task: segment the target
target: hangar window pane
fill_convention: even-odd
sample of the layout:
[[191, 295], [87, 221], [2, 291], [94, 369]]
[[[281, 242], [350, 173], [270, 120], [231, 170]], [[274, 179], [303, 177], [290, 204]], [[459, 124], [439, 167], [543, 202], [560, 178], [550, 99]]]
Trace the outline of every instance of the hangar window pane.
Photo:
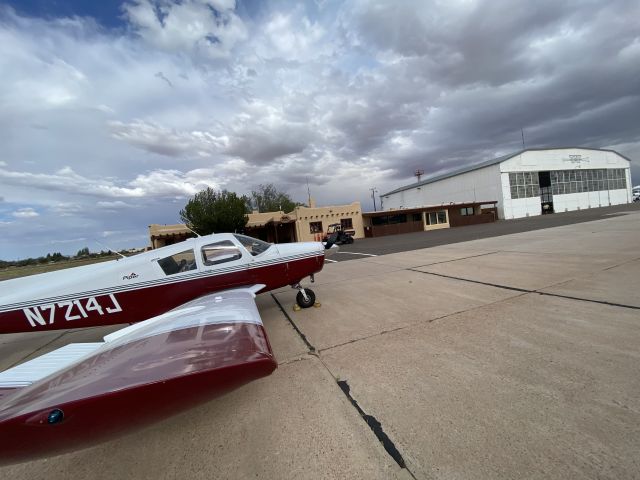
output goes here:
[[241, 258], [242, 254], [240, 250], [233, 242], [227, 240], [206, 245], [202, 247], [202, 257], [205, 265], [210, 266], [233, 261]]
[[166, 275], [171, 275], [197, 269], [196, 268], [195, 255], [193, 250], [189, 249], [158, 260], [158, 264]]
[[514, 173], [509, 173], [509, 180], [510, 186], [514, 186], [517, 185], [516, 174]]
[[517, 188], [518, 194], [518, 198], [525, 198], [526, 193], [525, 188], [524, 186], [518, 186]]
[[437, 224], [437, 216], [436, 212], [430, 212], [429, 214], [428, 221], [429, 219], [428, 224], [431, 225]]
[[540, 192], [539, 185], [535, 184], [532, 187], [532, 196], [534, 196], [535, 197], [540, 195]]
[[322, 223], [321, 221], [319, 222], [310, 222], [309, 227], [310, 225], [310, 232], [311, 234], [318, 233], [322, 233], [323, 231]]
[[443, 223], [447, 223], [446, 215], [446, 211], [442, 210], [437, 212], [437, 220], [439, 224]]
[[515, 185], [510, 187], [511, 197], [512, 199], [516, 199], [518, 198], [517, 193], [517, 185], [516, 187]]
[[533, 197], [533, 190], [532, 185], [529, 185], [525, 186], [525, 193], [527, 198], [532, 197]]

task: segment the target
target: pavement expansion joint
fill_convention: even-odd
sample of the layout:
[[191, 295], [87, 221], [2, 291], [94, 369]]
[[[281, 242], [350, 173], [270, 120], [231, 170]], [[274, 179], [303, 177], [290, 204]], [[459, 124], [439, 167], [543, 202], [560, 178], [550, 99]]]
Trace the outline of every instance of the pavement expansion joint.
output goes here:
[[306, 336], [298, 327], [286, 310], [279, 301], [275, 295], [271, 292], [271, 296], [274, 300], [285, 317], [307, 347], [310, 353], [314, 354], [316, 353], [316, 349], [308, 340]]
[[353, 397], [350, 392], [350, 388], [346, 380], [336, 380], [339, 387], [351, 404], [356, 410], [361, 417], [365, 421], [385, 450], [393, 459], [401, 469], [406, 469], [413, 478], [416, 478], [408, 468], [401, 454], [394, 443], [384, 431], [381, 423], [373, 416], [368, 414], [360, 407], [358, 403]]
[[[640, 310], [640, 307], [636, 306], [600, 300], [590, 299], [541, 291], [541, 289], [526, 289], [476, 280], [442, 274], [438, 273], [421, 271], [409, 267], [407, 270], [419, 273], [472, 283], [503, 289], [525, 293], [534, 294], [538, 294], [542, 296], [547, 296], [585, 302], [635, 310]], [[555, 284], [545, 286], [542, 288], [550, 288], [567, 282], [566, 280]], [[574, 280], [573, 278], [568, 281]]]
[[480, 254], [472, 255], [464, 257], [447, 260], [436, 262], [429, 263], [427, 264], [414, 266], [409, 268], [409, 270], [424, 267], [441, 264], [455, 262], [468, 259], [497, 254], [503, 252], [500, 250], [495, 250], [497, 251], [488, 252]]

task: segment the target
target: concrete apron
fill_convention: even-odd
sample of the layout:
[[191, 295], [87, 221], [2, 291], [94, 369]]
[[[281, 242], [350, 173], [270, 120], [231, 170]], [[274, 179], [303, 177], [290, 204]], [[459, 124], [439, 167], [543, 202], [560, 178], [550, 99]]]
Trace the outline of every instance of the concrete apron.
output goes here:
[[[313, 288], [322, 307], [293, 312], [295, 291], [288, 289], [258, 297], [258, 305], [280, 366], [274, 374], [231, 394], [122, 439], [70, 454], [0, 469], [0, 478], [450, 478], [633, 478], [640, 469], [636, 455], [640, 448], [640, 381], [637, 369], [640, 338], [640, 310], [632, 308], [638, 271], [640, 215], [628, 215], [607, 220], [327, 265]], [[12, 361], [38, 349], [48, 351], [67, 338], [17, 338], [0, 344], [0, 354], [12, 351]], [[84, 341], [99, 339], [105, 332], [81, 333]], [[602, 299], [615, 299], [619, 305], [596, 303]], [[586, 300], [559, 297], [566, 292]], [[539, 252], [549, 254], [551, 260], [540, 260]]]

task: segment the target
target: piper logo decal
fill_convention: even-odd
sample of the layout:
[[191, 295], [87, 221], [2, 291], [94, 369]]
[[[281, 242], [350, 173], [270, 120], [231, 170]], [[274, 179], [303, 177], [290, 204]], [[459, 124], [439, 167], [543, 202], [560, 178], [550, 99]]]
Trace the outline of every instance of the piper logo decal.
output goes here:
[[122, 280], [129, 280], [134, 279], [140, 277], [134, 272], [133, 271], [130, 275], [126, 275], [122, 277]]
[[107, 314], [115, 314], [123, 311], [114, 294], [109, 294], [108, 296], [96, 297], [59, 302], [50, 304], [40, 305], [35, 307], [22, 309], [26, 318], [32, 327], [42, 326], [54, 324], [56, 321], [72, 321], [87, 318], [94, 312], [101, 316]]

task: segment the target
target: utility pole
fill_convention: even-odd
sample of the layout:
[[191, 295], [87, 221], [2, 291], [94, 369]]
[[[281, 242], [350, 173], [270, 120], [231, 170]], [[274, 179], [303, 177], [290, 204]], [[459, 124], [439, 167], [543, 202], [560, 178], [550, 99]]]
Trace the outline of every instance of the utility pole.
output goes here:
[[521, 128], [522, 142], [523, 150], [527, 148], [525, 146], [525, 142], [523, 128]]
[[369, 189], [372, 193], [371, 196], [372, 196], [374, 208], [374, 212], [377, 211], [376, 204], [375, 195], [378, 191], [376, 187], [373, 187]]

